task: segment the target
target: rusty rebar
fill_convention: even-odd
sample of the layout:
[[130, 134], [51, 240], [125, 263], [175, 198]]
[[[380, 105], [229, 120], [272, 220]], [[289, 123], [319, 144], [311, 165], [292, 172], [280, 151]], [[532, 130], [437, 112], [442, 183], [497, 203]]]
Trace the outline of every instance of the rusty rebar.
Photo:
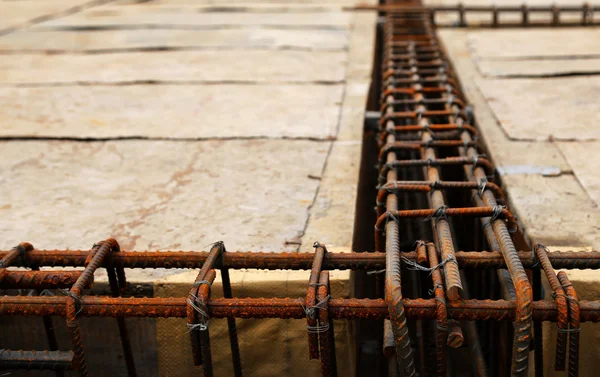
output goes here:
[[[210, 252], [200, 251], [121, 251], [111, 257], [111, 261], [105, 261], [102, 267], [139, 268], [201, 268]], [[261, 252], [227, 252], [215, 264], [216, 269], [226, 268], [230, 269], [299, 270], [310, 270], [315, 253]], [[328, 252], [323, 259], [322, 270], [377, 270], [385, 267], [385, 252], [360, 252], [344, 253]], [[33, 250], [25, 255], [26, 261], [22, 263], [14, 263], [15, 267], [38, 266], [43, 267], [83, 267], [89, 251], [79, 250]], [[556, 269], [600, 269], [600, 251], [551, 251], [546, 254]], [[472, 269], [496, 269], [507, 267], [500, 251], [457, 251], [455, 255], [460, 267]], [[516, 253], [525, 268], [531, 268], [537, 264], [537, 259], [530, 250]], [[416, 254], [411, 251], [404, 251], [400, 254], [407, 259], [416, 260]], [[0, 256], [6, 255], [9, 251], [0, 251]]]
[[[97, 296], [83, 296], [80, 300], [81, 304], [80, 317], [112, 317], [187, 318], [187, 297], [177, 298], [117, 298]], [[306, 319], [304, 308], [305, 298], [211, 298], [206, 302], [210, 318], [265, 318]], [[448, 319], [475, 321], [513, 321], [516, 317], [515, 310], [518, 302], [512, 300], [465, 300], [447, 303]], [[0, 315], [11, 315], [34, 316], [48, 315], [66, 317], [65, 305], [68, 298], [63, 296], [1, 296], [0, 301]], [[330, 319], [385, 319], [390, 317], [388, 302], [384, 299], [353, 299], [331, 298], [328, 303]], [[407, 319], [437, 319], [437, 303], [435, 299], [405, 299], [401, 300]], [[532, 303], [533, 317], [534, 321], [545, 321], [556, 322], [558, 318], [558, 310], [556, 302], [551, 300], [540, 300]], [[580, 322], [600, 322], [600, 301], [589, 301], [581, 300], [580, 305]]]
[[563, 271], [560, 271], [557, 276], [561, 285], [565, 291], [569, 309], [569, 315], [570, 327], [567, 331], [569, 336], [569, 360], [568, 371], [569, 377], [578, 377], [579, 373], [579, 350], [580, 326], [580, 312], [578, 296], [573, 285], [568, 278], [567, 274]]
[[318, 320], [317, 327], [312, 329], [319, 337], [319, 350], [321, 365], [322, 376], [327, 377], [337, 377], [337, 366], [334, 335], [334, 326], [333, 321], [329, 318], [328, 307], [328, 302], [330, 298], [329, 275], [329, 271], [321, 271], [318, 286], [317, 299], [320, 304], [318, 309]]
[[[446, 306], [446, 301], [444, 287], [442, 277], [440, 272], [436, 267], [431, 273], [431, 277], [433, 285], [433, 292], [437, 301], [436, 308], [436, 317], [437, 323], [436, 334], [436, 349], [437, 375], [440, 377], [446, 377], [447, 373], [447, 363], [446, 350], [445, 348], [449, 333]], [[430, 267], [432, 268], [438, 265], [439, 263], [435, 247], [432, 243], [428, 243], [426, 249]], [[455, 349], [454, 344], [452, 345]]]
[[71, 338], [74, 354], [73, 359], [73, 363], [80, 377], [88, 377], [88, 372], [78, 319], [78, 316], [81, 310], [81, 296], [83, 289], [91, 284], [95, 271], [99, 268], [103, 261], [111, 252], [119, 247], [116, 240], [110, 238], [105, 241], [95, 244], [86, 259], [87, 265], [79, 278], [72, 287], [68, 293], [65, 306], [67, 327]]
[[53, 351], [32, 351], [16, 350], [0, 349], [0, 370], [16, 370], [20, 369], [29, 370], [44, 370], [63, 371], [72, 369], [73, 352]]
[[[316, 298], [317, 294], [317, 286], [319, 282], [321, 271], [322, 262], [327, 251], [325, 247], [317, 242], [313, 243], [315, 248], [314, 259], [311, 270], [306, 295], [306, 306], [307, 328], [314, 328], [317, 326], [318, 316], [318, 310]], [[313, 331], [308, 331], [309, 357], [311, 359], [315, 359], [319, 358], [318, 334]]]
[[560, 371], [565, 371], [565, 366], [566, 347], [568, 320], [568, 309], [565, 291], [562, 287], [554, 271], [550, 261], [547, 257], [546, 252], [546, 247], [537, 243], [533, 248], [536, 255], [548, 281], [553, 291], [553, 297], [557, 304], [558, 310], [557, 335], [555, 365], [555, 370]]

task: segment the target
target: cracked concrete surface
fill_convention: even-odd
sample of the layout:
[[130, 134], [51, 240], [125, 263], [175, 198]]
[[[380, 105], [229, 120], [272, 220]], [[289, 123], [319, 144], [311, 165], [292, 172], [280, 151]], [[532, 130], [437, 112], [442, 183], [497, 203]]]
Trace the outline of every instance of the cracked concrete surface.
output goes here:
[[290, 83], [341, 83], [344, 78], [345, 52], [301, 51], [279, 51], [245, 50], [146, 52], [125, 52], [118, 54], [102, 54], [56, 55], [34, 54], [4, 55], [0, 61], [0, 84], [8, 84], [17, 86], [32, 85], [77, 84], [119, 84], [145, 82], [194, 83], [230, 83], [234, 82], [255, 83], [285, 82]]
[[[125, 250], [165, 250], [170, 249], [203, 250], [214, 241], [223, 240], [226, 245], [252, 251], [294, 251], [298, 246], [286, 242], [295, 239], [303, 229], [319, 182], [308, 176], [319, 176], [330, 146], [330, 142], [259, 140], [192, 142], [170, 141], [124, 141], [83, 143], [50, 141], [2, 142], [5, 157], [0, 164], [2, 195], [0, 207], [5, 215], [3, 241], [6, 245], [17, 244], [26, 238], [39, 247], [72, 249], [83, 248], [109, 236], [116, 238]], [[152, 275], [158, 271], [144, 271], [143, 275]], [[11, 221], [16, 217], [23, 221]]]
[[227, 12], [211, 11], [205, 12], [203, 7], [189, 5], [185, 6], [139, 5], [117, 6], [109, 4], [103, 6], [92, 8], [69, 16], [51, 20], [37, 25], [34, 30], [44, 29], [45, 30], [75, 28], [91, 29], [96, 28], [123, 28], [132, 27], [155, 28], [185, 27], [197, 29], [260, 28], [295, 29], [303, 28], [308, 29], [348, 29], [351, 15], [338, 10], [325, 8], [316, 12], [300, 8], [298, 13], [289, 8], [284, 12], [271, 9], [251, 8], [241, 12]]
[[297, 138], [328, 139], [335, 138], [342, 98], [343, 85], [319, 85], [315, 84], [297, 85], [279, 85], [267, 83], [263, 85], [155, 85], [42, 87], [28, 88], [0, 87], [0, 106], [4, 109], [0, 115], [0, 137], [108, 138], [130, 137], [179, 139], [242, 138], [262, 137], [269, 138]]
[[538, 29], [528, 29], [525, 39], [523, 29], [489, 30], [480, 30], [468, 34], [468, 43], [470, 51], [476, 59], [501, 60], [529, 60], [533, 58], [555, 59], [573, 57], [592, 57], [600, 55], [600, 45], [596, 42], [600, 35], [600, 30], [593, 28], [579, 27], [561, 29], [560, 32], [552, 28]]
[[476, 84], [496, 116], [500, 124], [510, 139], [535, 141], [554, 140], [596, 140], [600, 138], [600, 129], [596, 126], [600, 118], [600, 105], [597, 100], [600, 93], [600, 77], [583, 76], [579, 77], [547, 78], [543, 79], [530, 78], [516, 79], [477, 79]]
[[56, 0], [42, 1], [29, 0], [25, 1], [0, 1], [0, 13], [2, 16], [0, 19], [0, 35], [8, 33], [15, 30], [57, 17], [63, 16], [86, 9], [88, 7], [99, 5], [111, 0]]
[[243, 29], [189, 30], [181, 29], [115, 29], [86, 31], [76, 30], [25, 30], [12, 33], [0, 39], [0, 53], [12, 53], [41, 51], [83, 53], [103, 53], [141, 50], [176, 49], [184, 50], [203, 49], [270, 49], [293, 50], [343, 50], [347, 48], [347, 31], [343, 29], [320, 30], [308, 29]]
[[[118, 5], [110, 4], [41, 23], [0, 37], [3, 52], [0, 99], [5, 110], [0, 118], [2, 143], [12, 156], [0, 163], [3, 174], [0, 186], [6, 192], [1, 209], [27, 220], [6, 225], [5, 245], [27, 240], [39, 247], [86, 248], [95, 241], [110, 236], [117, 237], [124, 249], [177, 249], [202, 250], [219, 238], [231, 249], [274, 251], [308, 250], [317, 238], [339, 250], [350, 251], [364, 109], [369, 87], [376, 15], [342, 13], [338, 3], [314, 6], [265, 5], [216, 11], [205, 7], [148, 4]], [[147, 51], [143, 48], [174, 48], [209, 47], [213, 50]], [[146, 272], [131, 276], [139, 281], [154, 280], [156, 276]], [[198, 27], [211, 30], [186, 30], [188, 22]], [[17, 183], [28, 182], [23, 189], [13, 190]], [[80, 27], [89, 31], [74, 32]]]

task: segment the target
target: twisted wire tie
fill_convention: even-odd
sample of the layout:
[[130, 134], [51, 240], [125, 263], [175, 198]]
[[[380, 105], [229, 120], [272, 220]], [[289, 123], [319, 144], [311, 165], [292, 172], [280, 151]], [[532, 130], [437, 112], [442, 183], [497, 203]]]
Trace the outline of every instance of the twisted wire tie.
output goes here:
[[507, 208], [506, 207], [501, 205], [498, 205], [494, 206], [492, 214], [490, 221], [492, 223], [499, 218], [499, 217], [502, 213], [503, 209]]
[[58, 288], [59, 291], [65, 295], [70, 297], [74, 299], [76, 308], [76, 316], [82, 311], [83, 307], [83, 303], [81, 302], [81, 298], [72, 292], [68, 289]]
[[[394, 216], [392, 212], [388, 211], [386, 213], [386, 226], [389, 221], [390, 217], [399, 224], [400, 224], [399, 219]], [[375, 230], [380, 232], [386, 230], [380, 228], [375, 225]]]
[[532, 264], [532, 268], [534, 268], [540, 265], [540, 262], [538, 257], [536, 251], [538, 248], [543, 248], [547, 254], [548, 250], [549, 251], [547, 247], [545, 245], [538, 243], [537, 243], [533, 245], [532, 251], [534, 258], [535, 262], [533, 266]]
[[324, 299], [312, 306], [307, 306], [301, 305], [306, 315], [311, 319], [316, 319], [315, 317], [315, 313], [317, 309], [324, 309], [323, 305], [325, 305], [328, 301], [331, 296], [327, 295]]
[[419, 124], [423, 116], [423, 111], [424, 110], [420, 109], [416, 111], [417, 115], [417, 121], [416, 119], [417, 124]]
[[552, 292], [551, 296], [555, 301], [556, 299], [556, 297], [561, 296], [570, 301], [577, 303], [579, 301], [575, 299], [575, 297], [565, 294], [559, 292], [559, 293]]
[[325, 246], [317, 241], [316, 240], [313, 244], [313, 248], [315, 248], [315, 249], [319, 247], [325, 248]]
[[197, 287], [201, 285], [206, 284], [210, 286], [212, 286], [212, 282], [211, 282], [207, 280], [200, 280], [198, 281], [193, 283], [192, 285], [193, 287]]
[[[435, 289], [440, 288], [442, 288], [443, 290], [443, 285], [439, 284], [436, 284], [433, 288], [428, 290], [428, 294], [431, 296], [433, 296], [435, 292]], [[444, 303], [445, 305], [445, 300]]]
[[[436, 265], [432, 267], [424, 267], [413, 261], [403, 256], [402, 255], [401, 259], [405, 264], [410, 266], [406, 268], [409, 270], [427, 272], [431, 273], [435, 270], [442, 267], [447, 263], [452, 262], [457, 263], [455, 256], [449, 256], [444, 260]], [[381, 270], [368, 271], [366, 275], [371, 275], [383, 273], [387, 270], [385, 268]]]
[[486, 177], [483, 177], [478, 180], [478, 184], [477, 184], [479, 196], [482, 197], [488, 181]]
[[431, 188], [436, 190], [441, 188], [442, 184], [443, 183], [439, 180], [434, 181], [431, 185]]
[[446, 209], [449, 208], [445, 205], [441, 205], [443, 206], [438, 207], [432, 214], [426, 217], [423, 221], [427, 221], [433, 219], [435, 219], [435, 223], [436, 223], [442, 218], [446, 219], [447, 221]]
[[[204, 310], [194, 303], [194, 301], [188, 297], [186, 301], [200, 316], [200, 322], [193, 324], [187, 324], [188, 332], [197, 331], [204, 331], [208, 330], [208, 323], [210, 319], [209, 315]], [[199, 300], [197, 296], [191, 295], [195, 300]]]

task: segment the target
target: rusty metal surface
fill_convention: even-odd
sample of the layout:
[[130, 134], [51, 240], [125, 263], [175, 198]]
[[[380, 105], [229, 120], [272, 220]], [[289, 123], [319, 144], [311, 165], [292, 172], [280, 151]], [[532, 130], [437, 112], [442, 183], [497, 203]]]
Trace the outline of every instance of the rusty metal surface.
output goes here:
[[[439, 27], [479, 27], [494, 28], [509, 27], [513, 28], [526, 27], [563, 27], [586, 26], [598, 26], [599, 22], [594, 19], [594, 13], [600, 11], [600, 6], [596, 4], [592, 5], [586, 2], [578, 5], [530, 5], [526, 4], [518, 5], [464, 5], [461, 1], [454, 5], [429, 6], [425, 7], [409, 2], [387, 2], [387, 4], [377, 6], [369, 5], [359, 5], [347, 9], [356, 10], [377, 10], [393, 16], [397, 13], [428, 17], [432, 25]], [[452, 20], [438, 20], [438, 15], [449, 15], [457, 17]], [[508, 21], [501, 19], [508, 15], [515, 15], [520, 17], [520, 21], [514, 21], [514, 17]], [[481, 22], [481, 16], [474, 20], [468, 20], [475, 15], [483, 15], [486, 20]], [[532, 20], [531, 14], [536, 15], [538, 19]], [[562, 16], [569, 16], [567, 20]], [[543, 19], [544, 15], [548, 19]]]

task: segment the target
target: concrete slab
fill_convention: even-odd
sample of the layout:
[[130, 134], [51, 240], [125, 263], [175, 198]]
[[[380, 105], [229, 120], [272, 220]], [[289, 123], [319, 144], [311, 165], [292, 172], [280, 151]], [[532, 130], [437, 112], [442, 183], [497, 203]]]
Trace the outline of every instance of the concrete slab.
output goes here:
[[496, 61], [492, 60], [476, 59], [477, 66], [482, 75], [488, 77], [544, 77], [561, 75], [586, 74], [595, 74], [600, 73], [599, 64], [600, 66], [600, 59], [596, 58], [588, 59], [558, 59], [554, 60], [538, 59], [519, 60], [509, 61]]
[[489, 105], [493, 110], [497, 120], [510, 138], [520, 140], [583, 140], [600, 138], [600, 130], [596, 125], [600, 119], [600, 105], [596, 100], [600, 92], [600, 77], [573, 77], [545, 79], [512, 79], [508, 80], [496, 79], [477, 79], [476, 83]]
[[306, 232], [301, 238], [302, 243], [299, 251], [306, 252], [313, 251], [312, 245], [316, 240], [325, 245], [329, 251], [342, 252], [352, 252], [352, 243], [354, 231], [354, 222], [361, 150], [361, 141], [337, 141], [334, 145], [327, 161], [326, 168], [322, 177], [320, 178], [321, 182], [316, 199], [310, 211], [310, 216]]
[[600, 166], [600, 142], [596, 141], [584, 143], [580, 142], [575, 143], [571, 142], [562, 142], [557, 145], [571, 166], [578, 180], [585, 189], [588, 195], [592, 198], [596, 205], [600, 205], [600, 176], [598, 173]]
[[337, 11], [303, 12], [272, 12], [268, 10], [250, 9], [240, 12], [204, 11], [203, 7], [179, 6], [155, 6], [139, 5], [119, 6], [105, 5], [74, 14], [70, 16], [44, 22], [37, 25], [35, 29], [62, 28], [112, 28], [135, 27], [139, 28], [156, 27], [180, 27], [204, 29], [262, 27], [295, 29], [300, 27], [309, 28], [344, 29], [349, 25], [351, 14]]
[[[220, 0], [201, 0], [199, 3], [204, 6], [213, 6], [224, 7], [243, 6], [256, 8], [257, 7], [293, 7], [336, 6], [338, 7], [365, 3], [374, 4], [378, 0], [303, 0], [300, 5], [297, 0], [230, 0], [225, 4]], [[125, 5], [133, 5], [142, 3], [153, 6], [176, 5], [189, 5], [191, 1], [185, 0], [150, 0], [147, 2], [139, 0], [116, 0], [114, 4]]]
[[[554, 143], [546, 141], [525, 141], [516, 138], [522, 137], [522, 132], [511, 136], [501, 125], [501, 121], [491, 107], [491, 103], [487, 101], [476, 82], [483, 81], [474, 64], [467, 46], [467, 32], [459, 30], [451, 30], [447, 29], [440, 31], [440, 35], [449, 53], [455, 68], [460, 76], [462, 85], [472, 106], [474, 107], [478, 125], [482, 131], [482, 137], [485, 141], [488, 148], [488, 152], [497, 167], [500, 174], [530, 174], [553, 175], [572, 172], [572, 170]], [[502, 85], [513, 80], [500, 80]]]
[[573, 173], [571, 167], [565, 160], [555, 143], [549, 142], [494, 142], [490, 145], [493, 149], [493, 157], [498, 173], [503, 176], [507, 175], [522, 174], [540, 174], [546, 176], [554, 176]]
[[508, 191], [512, 206], [524, 228], [527, 235], [533, 242], [537, 242], [547, 245], [563, 246], [590, 247], [597, 251], [600, 247], [600, 211], [587, 194], [573, 175], [563, 175], [556, 177], [545, 177], [535, 174], [529, 175], [510, 175], [503, 177], [503, 182]]
[[342, 85], [229, 85], [147, 85], [99, 86], [28, 87], [24, 88], [0, 87], [0, 105], [4, 110], [0, 115], [0, 137], [14, 137], [93, 138], [120, 138], [127, 137], [208, 139], [213, 138], [250, 138], [255, 137], [328, 139], [336, 135], [343, 89]]
[[520, 59], [542, 57], [587, 57], [600, 54], [600, 45], [596, 42], [600, 36], [600, 30], [587, 27], [579, 28], [564, 28], [556, 29], [548, 28], [528, 29], [525, 35], [522, 29], [508, 29], [480, 30], [469, 32], [468, 37], [468, 43], [473, 55], [479, 58], [490, 59]]
[[197, 30], [159, 29], [107, 30], [85, 31], [61, 30], [32, 31], [27, 29], [0, 37], [0, 52], [27, 52], [31, 51], [46, 52], [115, 52], [124, 50], [147, 49], [202, 49], [206, 48], [217, 49], [291, 49], [314, 50], [344, 50], [347, 46], [347, 35], [345, 30], [318, 30], [240, 29]]
[[242, 50], [236, 51], [224, 50], [217, 53], [210, 51], [133, 52], [115, 54], [73, 55], [7, 55], [0, 59], [0, 83], [9, 84], [62, 84], [85, 83], [119, 83], [167, 81], [172, 82], [190, 82], [229, 83], [238, 81], [251, 82], [319, 82], [337, 83], [344, 79], [345, 52], [326, 52]]
[[[243, 140], [196, 142], [132, 141], [83, 143], [63, 142], [2, 142], [3, 158], [0, 164], [0, 207], [4, 249], [26, 240], [39, 247], [68, 249], [89, 248], [96, 241], [110, 237], [118, 239], [124, 250], [204, 250], [217, 240], [223, 240], [230, 250], [271, 251], [296, 250], [297, 244], [287, 246], [286, 241], [295, 239], [304, 231], [310, 206], [313, 202], [319, 182], [308, 176], [317, 176], [321, 173], [331, 142]], [[152, 281], [157, 276], [173, 272], [139, 270], [128, 279], [134, 282], [141, 278]]]
[[303, 236], [300, 251], [312, 251], [313, 242], [318, 241], [326, 245], [329, 251], [352, 251], [354, 232], [355, 213], [362, 146], [364, 117], [370, 85], [370, 77], [372, 70], [372, 60], [376, 27], [376, 14], [357, 13], [353, 16], [349, 55], [349, 65], [346, 72], [346, 83], [337, 139], [333, 145], [324, 170], [316, 199], [311, 209], [306, 231]]
[[33, 22], [40, 22], [49, 18], [66, 14], [82, 9], [86, 6], [100, 4], [106, 1], [74, 0], [50, 0], [46, 1], [27, 0], [23, 1], [0, 1], [0, 14], [3, 14], [0, 18], [0, 33], [4, 33], [16, 28], [28, 25]]

